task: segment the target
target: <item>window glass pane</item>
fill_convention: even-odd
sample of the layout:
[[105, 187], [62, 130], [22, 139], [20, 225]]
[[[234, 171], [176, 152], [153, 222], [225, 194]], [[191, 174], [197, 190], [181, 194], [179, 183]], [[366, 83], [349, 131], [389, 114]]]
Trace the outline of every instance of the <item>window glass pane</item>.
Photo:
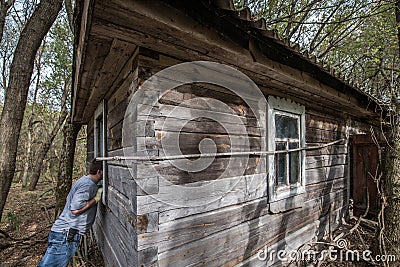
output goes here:
[[[286, 184], [287, 170], [286, 165], [287, 167], [286, 158], [286, 154], [282, 153], [275, 155], [275, 173], [276, 185], [284, 185]], [[276, 147], [276, 150], [286, 150], [286, 142], [277, 142], [275, 143]]]
[[103, 153], [103, 138], [104, 140], [103, 133], [103, 124], [102, 115], [100, 115], [96, 120], [96, 128], [97, 134], [96, 139], [96, 143], [97, 157], [101, 157], [104, 156]]
[[298, 126], [298, 118], [287, 116], [280, 114], [275, 114], [275, 125], [276, 133], [275, 137], [278, 138], [292, 138], [299, 139]]
[[[291, 152], [289, 155], [289, 170], [290, 174], [289, 179], [290, 184], [294, 184], [298, 182], [299, 180], [299, 166], [300, 166], [299, 162], [299, 158], [300, 152]], [[289, 149], [294, 149], [299, 148], [299, 144], [297, 143], [291, 142], [293, 143], [289, 143]]]

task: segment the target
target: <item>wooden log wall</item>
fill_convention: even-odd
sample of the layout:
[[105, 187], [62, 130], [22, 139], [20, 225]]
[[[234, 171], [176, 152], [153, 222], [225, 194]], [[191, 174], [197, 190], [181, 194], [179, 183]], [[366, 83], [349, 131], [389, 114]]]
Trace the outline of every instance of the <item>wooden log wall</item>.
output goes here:
[[[308, 151], [306, 155], [306, 192], [300, 196], [269, 203], [267, 192], [266, 162], [262, 157], [238, 158], [237, 165], [238, 172], [223, 173], [231, 157], [216, 158], [207, 169], [194, 173], [181, 170], [167, 161], [138, 163], [133, 172], [129, 172], [124, 162], [111, 161], [107, 163], [109, 179], [107, 205], [100, 208], [95, 228], [104, 254], [110, 266], [233, 266], [242, 262], [257, 266], [265, 266], [265, 262], [259, 261], [255, 255], [266, 246], [273, 248], [283, 248], [288, 245], [293, 251], [306, 242], [320, 238], [336, 228], [347, 212], [349, 175], [348, 166], [348, 147], [345, 142], [318, 150]], [[138, 153], [161, 156], [172, 147], [162, 141], [175, 133], [174, 123], [179, 124], [181, 120], [187, 120], [179, 134], [179, 146], [183, 154], [199, 153], [199, 141], [209, 138], [215, 143], [217, 152], [231, 152], [229, 137], [240, 140], [245, 134], [249, 134], [249, 149], [257, 151], [262, 147], [262, 140], [266, 138], [254, 115], [243, 100], [223, 88], [202, 84], [193, 84], [180, 87], [162, 96], [156, 106], [149, 106], [146, 98], [138, 107], [137, 127], [145, 127], [144, 135], [136, 134]], [[107, 95], [107, 156], [123, 156], [122, 141], [123, 118], [132, 93], [149, 77], [164, 68], [180, 62], [175, 58], [140, 48], [124, 67], [118, 87]], [[309, 147], [346, 138], [349, 133], [366, 130], [349, 118], [340, 118], [327, 115], [317, 110], [306, 107], [306, 142]], [[243, 133], [238, 129], [229, 135], [221, 124], [229, 123], [231, 114], [225, 113], [216, 106], [212, 112], [221, 113], [219, 122], [206, 118], [186, 119], [195, 110], [210, 110], [205, 101], [191, 102], [191, 106], [185, 106], [184, 102], [198, 97], [208, 97], [222, 102], [229, 106], [243, 123], [247, 133]], [[234, 184], [223, 196], [215, 201], [200, 205], [179, 206], [173, 204], [175, 200], [188, 198], [204, 200], [204, 196], [213, 197], [209, 192], [202, 191], [200, 185], [215, 182], [215, 194]], [[169, 195], [171, 185], [198, 186], [198, 191], [195, 196], [179, 194]], [[88, 127], [88, 160], [93, 156], [93, 125], [93, 121]], [[166, 121], [167, 114], [180, 104], [182, 112]], [[140, 112], [151, 109], [147, 124]], [[244, 172], [240, 173], [242, 163]], [[135, 179], [140, 180], [139, 186]]]
[[[257, 164], [263, 158], [255, 157], [250, 158], [245, 172], [240, 178], [233, 175], [221, 178], [225, 180], [239, 181], [234, 190], [230, 191], [220, 200], [200, 206], [182, 207], [173, 206], [157, 201], [157, 195], [161, 194], [163, 184], [159, 179], [158, 190], [153, 190], [153, 194], [143, 192], [137, 195], [138, 237], [139, 264], [165, 266], [177, 265], [182, 266], [232, 266], [247, 261], [256, 266], [266, 264], [255, 258], [256, 253], [265, 246], [280, 246], [289, 245], [292, 249], [296, 249], [307, 241], [323, 236], [335, 229], [346, 213], [348, 200], [348, 144], [342, 143], [318, 150], [306, 152], [306, 192], [297, 200], [303, 202], [294, 209], [289, 203], [298, 199], [294, 198], [279, 201], [271, 208], [266, 191], [266, 169]], [[145, 149], [151, 150], [153, 155], [163, 155], [163, 149], [170, 149], [161, 143], [162, 138], [168, 138], [170, 131], [163, 115], [186, 100], [196, 97], [211, 97], [227, 104], [241, 116], [240, 109], [246, 114], [242, 119], [250, 136], [250, 149], [259, 150], [263, 136], [246, 104], [229, 92], [209, 85], [197, 84], [189, 86], [183, 86], [163, 96], [151, 113], [153, 123], [145, 136], [138, 137], [138, 143], [146, 143]], [[167, 162], [153, 163], [154, 170], [146, 164], [137, 164], [137, 178], [154, 180], [161, 175], [173, 184], [184, 185], [217, 179], [229, 160], [228, 157], [215, 159], [208, 170], [197, 173], [188, 173], [178, 169]], [[322, 144], [344, 138], [349, 130], [349, 119], [330, 117], [316, 110], [310, 110], [306, 108], [306, 141], [308, 146]], [[218, 152], [230, 151], [226, 136], [220, 124], [204, 119], [196, 119], [188, 122], [182, 129], [179, 145], [182, 153], [198, 153], [198, 143], [204, 138], [210, 138], [216, 143]], [[144, 50], [139, 57], [139, 80], [147, 78], [158, 71], [168, 66], [168, 62], [177, 60], [152, 51]], [[245, 181], [252, 181], [257, 189], [251, 190]], [[200, 105], [187, 107], [189, 110], [205, 108]], [[186, 112], [182, 112], [181, 118], [172, 118], [177, 121], [184, 118]], [[172, 198], [182, 198], [187, 196], [177, 195]], [[240, 133], [236, 133], [235, 137], [240, 137]]]
[[[106, 195], [106, 205], [101, 204], [100, 202], [94, 228], [99, 245], [104, 257], [107, 266], [138, 266], [137, 245], [137, 229], [136, 194], [137, 190], [135, 181], [132, 175], [123, 163], [117, 162], [107, 162], [107, 189], [103, 191]], [[138, 77], [137, 68], [138, 57], [137, 53], [133, 53], [120, 72], [112, 74], [115, 78], [113, 83], [108, 91], [105, 95], [107, 109], [106, 124], [107, 137], [106, 141], [107, 155], [122, 154], [122, 135], [123, 119], [126, 108], [129, 102], [129, 98], [132, 94]], [[88, 125], [87, 157], [88, 161], [92, 160], [94, 156], [94, 123], [92, 118]]]

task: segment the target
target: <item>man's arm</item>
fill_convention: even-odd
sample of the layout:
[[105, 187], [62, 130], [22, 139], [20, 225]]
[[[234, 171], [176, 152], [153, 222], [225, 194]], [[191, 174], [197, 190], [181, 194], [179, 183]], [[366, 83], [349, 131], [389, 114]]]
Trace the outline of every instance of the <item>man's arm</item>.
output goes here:
[[85, 205], [85, 206], [80, 209], [76, 210], [72, 210], [71, 212], [73, 215], [77, 215], [82, 213], [84, 212], [97, 203], [98, 202], [94, 199], [96, 198], [91, 198], [93, 199], [88, 200]]
[[102, 194], [102, 190], [100, 187], [97, 192], [95, 197], [87, 201], [85, 205], [80, 209], [76, 210], [71, 210], [71, 212], [73, 215], [77, 215], [82, 213], [84, 212], [94, 205], [100, 201]]

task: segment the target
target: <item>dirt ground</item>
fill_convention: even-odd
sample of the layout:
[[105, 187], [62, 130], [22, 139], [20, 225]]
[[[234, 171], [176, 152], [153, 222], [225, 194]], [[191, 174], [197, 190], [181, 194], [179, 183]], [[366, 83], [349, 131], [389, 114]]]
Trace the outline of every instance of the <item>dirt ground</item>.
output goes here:
[[[54, 219], [54, 208], [55, 200], [54, 193], [51, 182], [38, 183], [37, 190], [33, 191], [29, 191], [21, 188], [21, 184], [13, 183], [8, 198], [0, 225], [0, 267], [23, 266], [37, 266], [47, 247], [47, 237]], [[101, 255], [94, 244], [89, 244], [88, 249], [88, 260], [80, 260], [77, 256], [75, 266], [104, 266]]]

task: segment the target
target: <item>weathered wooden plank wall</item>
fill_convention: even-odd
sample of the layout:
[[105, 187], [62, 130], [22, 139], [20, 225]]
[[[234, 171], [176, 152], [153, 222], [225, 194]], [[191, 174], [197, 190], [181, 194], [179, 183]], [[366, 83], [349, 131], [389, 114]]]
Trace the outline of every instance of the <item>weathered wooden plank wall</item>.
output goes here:
[[[244, 173], [229, 172], [220, 177], [231, 157], [216, 158], [207, 170], [196, 173], [189, 173], [176, 168], [168, 162], [138, 163], [131, 173], [124, 162], [108, 161], [108, 186], [107, 207], [100, 208], [95, 227], [104, 253], [110, 266], [168, 266], [172, 264], [182, 266], [231, 266], [244, 262], [258, 267], [265, 263], [257, 259], [256, 254], [266, 246], [271, 248], [289, 245], [294, 249], [306, 242], [322, 236], [335, 229], [347, 210], [348, 194], [348, 148], [346, 144], [338, 144], [318, 150], [308, 151], [306, 155], [306, 193], [299, 198], [300, 204], [293, 206], [289, 203], [297, 198], [275, 202], [273, 209], [268, 200], [266, 162], [262, 157], [250, 157], [247, 161], [239, 156], [238, 163], [245, 164]], [[222, 88], [201, 84], [183, 86], [163, 96], [150, 113], [150, 123], [145, 124], [138, 112], [138, 127], [145, 127], [144, 136], [137, 135], [138, 151], [149, 151], [153, 155], [164, 155], [164, 150], [172, 149], [161, 140], [174, 134], [175, 128], [166, 123], [166, 114], [184, 101], [198, 97], [210, 97], [226, 103], [236, 114], [250, 135], [248, 149], [261, 150], [262, 131], [250, 109], [241, 99]], [[138, 86], [156, 72], [179, 61], [153, 51], [140, 49], [128, 62], [119, 77], [118, 85], [107, 97], [107, 152], [109, 156], [123, 156], [122, 132], [123, 118], [131, 96]], [[366, 130], [345, 118], [331, 117], [318, 111], [306, 108], [306, 141], [309, 146], [326, 143], [346, 137], [348, 133]], [[196, 118], [185, 124], [180, 134], [180, 147], [183, 154], [198, 153], [198, 143], [206, 137], [214, 141], [218, 152], [231, 152], [228, 132], [220, 124], [206, 118]], [[169, 182], [178, 185], [198, 185], [218, 178], [214, 193], [227, 189], [226, 185], [236, 184], [222, 198], [205, 205], [185, 207], [167, 204], [179, 198], [192, 197], [179, 194], [169, 196]], [[211, 108], [200, 101], [188, 106], [182, 105], [181, 112], [168, 123], [178, 123], [189, 118], [193, 110], [207, 110]], [[93, 120], [88, 126], [88, 161], [93, 157]], [[210, 107], [222, 114], [218, 117], [222, 123], [230, 123], [232, 114], [224, 114], [220, 107]], [[244, 134], [240, 129], [233, 127], [233, 138], [240, 140]], [[136, 108], [140, 111], [150, 108], [145, 100]], [[199, 188], [197, 197], [211, 196]], [[157, 200], [161, 196], [167, 203]], [[140, 178], [140, 187], [135, 181]]]
[[[283, 207], [283, 212], [272, 214], [266, 192], [266, 171], [259, 166], [260, 157], [251, 157], [243, 177], [230, 176], [222, 177], [234, 181], [239, 181], [234, 190], [227, 193], [221, 200], [201, 206], [189, 207], [179, 207], [157, 202], [157, 194], [161, 194], [163, 183], [159, 181], [159, 190], [152, 194], [137, 195], [137, 212], [141, 220], [138, 235], [138, 249], [143, 258], [139, 259], [139, 264], [165, 266], [177, 265], [233, 266], [247, 259], [255, 264], [254, 255], [266, 245], [271, 246], [280, 240], [290, 240], [294, 249], [317, 236], [321, 236], [334, 229], [344, 215], [347, 205], [348, 164], [347, 145], [341, 144], [318, 150], [306, 152], [306, 176], [307, 188], [300, 208], [285, 211], [285, 206], [290, 199], [278, 204]], [[154, 155], [163, 155], [163, 149], [170, 149], [167, 144], [162, 145], [161, 138], [167, 138], [173, 128], [165, 124], [165, 114], [186, 100], [196, 97], [212, 97], [225, 103], [235, 110], [247, 129], [251, 133], [250, 149], [259, 150], [262, 136], [248, 107], [236, 97], [220, 88], [201, 85], [183, 87], [163, 96], [154, 110], [150, 113], [153, 124], [148, 136], [144, 136], [145, 140], [138, 139], [138, 143], [145, 141], [147, 149], [151, 149]], [[161, 175], [171, 182], [181, 185], [216, 179], [230, 158], [215, 159], [210, 168], [195, 175], [177, 169], [167, 162], [154, 163], [155, 171], [147, 164], [137, 164], [137, 174], [140, 179], [157, 177]], [[203, 119], [192, 120], [183, 127], [180, 136], [180, 147], [183, 153], [198, 153], [198, 143], [204, 138], [209, 138], [215, 141], [218, 152], [229, 152], [229, 139], [221, 126], [214, 122]], [[346, 137], [346, 118], [333, 118], [314, 110], [306, 110], [306, 142], [311, 146], [337, 140]], [[168, 57], [146, 49], [146, 53], [139, 54], [139, 80], [145, 79], [165, 67]], [[210, 108], [203, 106], [199, 101], [198, 105], [182, 108], [183, 112], [171, 121], [187, 120], [186, 113], [189, 117], [192, 109]], [[251, 179], [260, 188], [250, 193], [245, 182], [239, 180], [247, 181]], [[246, 110], [246, 116], [241, 116], [239, 110]], [[239, 138], [241, 133], [236, 132], [234, 137]], [[170, 199], [185, 197], [177, 195]], [[150, 217], [153, 225], [149, 226]], [[225, 117], [219, 116], [223, 122]]]

